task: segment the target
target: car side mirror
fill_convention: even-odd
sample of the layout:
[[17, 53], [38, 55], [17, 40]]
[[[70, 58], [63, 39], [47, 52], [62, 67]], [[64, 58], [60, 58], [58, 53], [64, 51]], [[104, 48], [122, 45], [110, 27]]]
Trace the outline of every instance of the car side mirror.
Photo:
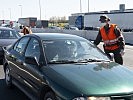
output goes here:
[[26, 58], [25, 56], [25, 63], [35, 65], [39, 66], [39, 64], [36, 58], [36, 57], [27, 56]]

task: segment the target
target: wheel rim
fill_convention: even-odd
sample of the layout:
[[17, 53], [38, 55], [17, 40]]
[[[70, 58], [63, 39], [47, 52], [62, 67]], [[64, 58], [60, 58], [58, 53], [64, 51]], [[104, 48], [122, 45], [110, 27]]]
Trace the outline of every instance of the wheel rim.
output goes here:
[[9, 68], [7, 68], [6, 71], [6, 75], [5, 76], [7, 85], [8, 84], [10, 83], [10, 76], [9, 71], [10, 73]]

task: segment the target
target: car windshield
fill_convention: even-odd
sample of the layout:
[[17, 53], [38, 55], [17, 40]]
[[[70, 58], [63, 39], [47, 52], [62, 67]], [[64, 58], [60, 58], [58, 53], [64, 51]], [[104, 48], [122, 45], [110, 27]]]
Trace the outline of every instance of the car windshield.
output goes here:
[[105, 61], [109, 61], [108, 57], [95, 46], [90, 41], [84, 40], [83, 40], [65, 39], [61, 40], [51, 40], [43, 41], [43, 44], [45, 52], [46, 58], [48, 63], [74, 63], [81, 62], [79, 63], [84, 62], [94, 62]]
[[0, 30], [0, 39], [18, 39], [20, 36], [15, 30]]

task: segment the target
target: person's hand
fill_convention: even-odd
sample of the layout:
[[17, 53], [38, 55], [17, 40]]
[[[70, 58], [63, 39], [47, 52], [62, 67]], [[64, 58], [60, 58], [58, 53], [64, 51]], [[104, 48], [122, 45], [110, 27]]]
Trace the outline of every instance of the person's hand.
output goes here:
[[123, 49], [121, 49], [120, 54], [123, 56], [125, 54], [125, 50]]

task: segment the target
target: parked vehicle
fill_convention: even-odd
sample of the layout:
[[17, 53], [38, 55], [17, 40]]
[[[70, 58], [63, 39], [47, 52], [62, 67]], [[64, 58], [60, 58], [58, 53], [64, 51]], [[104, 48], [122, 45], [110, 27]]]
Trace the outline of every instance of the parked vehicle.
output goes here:
[[60, 30], [61, 28], [57, 26], [50, 26], [47, 28], [52, 29]]
[[19, 37], [20, 39], [20, 36], [18, 32], [17, 32], [13, 29], [5, 27], [0, 27], [0, 64], [4, 63], [3, 62], [4, 54], [3, 48], [5, 48], [10, 45], [14, 43]]
[[35, 34], [26, 35], [22, 37], [17, 41], [9, 48], [5, 50], [5, 62], [3, 66], [4, 68], [6, 85], [9, 87], [16, 86], [21, 90], [32, 100], [131, 100], [133, 92], [133, 70], [131, 70], [126, 67], [109, 60], [109, 58], [98, 48], [91, 42], [81, 37], [74, 35], [59, 33], [33, 33]]
[[48, 26], [48, 20], [37, 20], [36, 23], [36, 28], [47, 28]]
[[80, 30], [76, 27], [64, 27], [64, 29], [73, 30]]
[[101, 26], [101, 23], [99, 21], [99, 17], [104, 14], [108, 16], [111, 20], [111, 23], [113, 23], [117, 24], [122, 31], [127, 32], [132, 32], [133, 30], [133, 19], [132, 21], [133, 15], [133, 9], [125, 9], [125, 4], [120, 4], [119, 7], [121, 9], [116, 10], [104, 11], [93, 12], [81, 13], [76, 13], [71, 15], [73, 16], [69, 16], [69, 20], [68, 21], [70, 26], [75, 26], [79, 28], [79, 29], [92, 30], [96, 28]]

